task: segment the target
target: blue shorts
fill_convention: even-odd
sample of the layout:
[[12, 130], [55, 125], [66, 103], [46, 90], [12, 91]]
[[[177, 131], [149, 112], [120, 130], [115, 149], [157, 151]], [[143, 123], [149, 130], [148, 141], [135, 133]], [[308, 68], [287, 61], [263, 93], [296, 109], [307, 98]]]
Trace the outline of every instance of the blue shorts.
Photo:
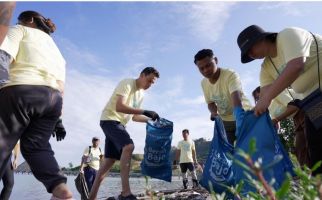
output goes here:
[[133, 142], [125, 128], [125, 126], [118, 121], [110, 120], [103, 120], [105, 121], [100, 121], [100, 125], [106, 137], [105, 140], [105, 150], [104, 155], [105, 153], [105, 158], [110, 158], [114, 159], [119, 160], [121, 156], [123, 147], [129, 144], [133, 144]]

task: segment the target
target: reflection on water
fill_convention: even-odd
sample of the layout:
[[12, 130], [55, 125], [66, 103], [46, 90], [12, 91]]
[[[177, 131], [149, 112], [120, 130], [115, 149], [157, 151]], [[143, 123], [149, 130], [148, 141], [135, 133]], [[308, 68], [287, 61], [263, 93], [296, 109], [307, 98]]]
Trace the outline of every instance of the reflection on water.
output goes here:
[[[47, 193], [45, 187], [31, 175], [27, 175], [15, 174], [15, 183], [12, 194], [10, 200], [45, 200], [50, 199], [51, 195]], [[119, 177], [108, 177], [104, 179], [98, 194], [98, 199], [102, 199], [108, 196], [114, 196], [119, 194], [121, 190], [121, 182]], [[178, 177], [173, 177], [171, 183], [154, 179], [150, 179], [149, 184], [153, 190], [160, 190], [180, 188], [182, 184]], [[143, 193], [145, 189], [145, 178], [130, 178], [130, 182], [131, 188], [133, 193]], [[76, 189], [74, 182], [75, 176], [68, 176], [68, 180], [67, 184], [72, 191], [76, 200], [80, 199], [80, 196]], [[1, 183], [0, 190], [3, 188]]]

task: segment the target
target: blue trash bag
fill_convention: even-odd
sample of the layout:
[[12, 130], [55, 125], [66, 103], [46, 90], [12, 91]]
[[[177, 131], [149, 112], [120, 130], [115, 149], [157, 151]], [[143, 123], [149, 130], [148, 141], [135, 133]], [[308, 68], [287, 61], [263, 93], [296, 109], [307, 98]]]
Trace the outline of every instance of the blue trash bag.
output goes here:
[[146, 136], [144, 152], [144, 158], [141, 164], [141, 174], [154, 178], [166, 181], [171, 182], [172, 174], [172, 165], [170, 156], [172, 136], [173, 130], [173, 122], [170, 121], [163, 118], [159, 118], [161, 119], [156, 121], [148, 121], [146, 127]]
[[[294, 177], [293, 165], [289, 158], [289, 157], [278, 137], [277, 132], [272, 123], [269, 115], [267, 112], [258, 117], [255, 116], [253, 111], [245, 111], [240, 107], [234, 107], [234, 113], [237, 126], [235, 151], [234, 158], [248, 166], [247, 162], [236, 152], [240, 149], [247, 153], [249, 152], [249, 144], [251, 140], [255, 139], [256, 145], [256, 151], [250, 156], [255, 163], [260, 157], [264, 177], [267, 183], [271, 183], [275, 190], [279, 189], [286, 178], [287, 173]], [[242, 179], [245, 182], [241, 194], [246, 195], [249, 191], [256, 192], [256, 188], [251, 184], [245, 173], [247, 171], [235, 162], [234, 161], [233, 168], [235, 180], [235, 184], [239, 183]], [[251, 177], [256, 180], [259, 179], [252, 174]]]
[[234, 184], [234, 177], [232, 167], [233, 162], [232, 157], [234, 150], [232, 145], [228, 142], [226, 132], [222, 120], [219, 116], [216, 116], [214, 122], [215, 120], [214, 129], [214, 134], [211, 145], [211, 148], [209, 152], [200, 182], [201, 185], [209, 191], [213, 190], [213, 191], [217, 193], [221, 193], [226, 192], [226, 194], [230, 194], [225, 186], [230, 186]]

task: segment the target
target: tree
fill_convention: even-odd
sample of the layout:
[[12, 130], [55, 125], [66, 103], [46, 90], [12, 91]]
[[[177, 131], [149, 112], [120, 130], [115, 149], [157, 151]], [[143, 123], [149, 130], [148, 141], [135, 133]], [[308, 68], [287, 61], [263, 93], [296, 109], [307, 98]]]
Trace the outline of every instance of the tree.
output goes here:
[[70, 169], [73, 168], [73, 163], [72, 162], [68, 162], [70, 163], [68, 164]]

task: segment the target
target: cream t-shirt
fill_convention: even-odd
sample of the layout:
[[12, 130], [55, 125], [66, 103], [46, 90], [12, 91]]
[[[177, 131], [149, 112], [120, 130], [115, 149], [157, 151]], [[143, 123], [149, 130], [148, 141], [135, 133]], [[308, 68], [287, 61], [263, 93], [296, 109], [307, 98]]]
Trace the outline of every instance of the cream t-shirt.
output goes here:
[[[293, 28], [287, 28], [278, 33], [276, 41], [277, 49], [277, 56], [271, 59], [273, 62], [277, 69], [277, 72], [269, 58], [265, 58], [262, 64], [260, 75], [260, 84], [262, 87], [273, 83], [282, 72], [285, 68], [287, 63], [293, 59], [300, 57], [305, 57], [306, 61], [305, 60], [304, 70], [297, 79], [293, 82], [291, 86], [295, 93], [302, 94], [303, 98], [307, 96], [311, 93], [318, 88], [318, 76], [317, 55], [316, 46], [315, 42], [311, 33], [303, 29], [299, 28], [291, 27]], [[319, 49], [319, 58], [322, 62], [322, 36], [314, 34], [317, 40]], [[320, 66], [320, 79], [322, 82], [322, 66]]]
[[[273, 99], [268, 109], [269, 109], [270, 115], [272, 119], [274, 119], [276, 118], [286, 111], [288, 103], [294, 100], [295, 99], [302, 99], [301, 95], [294, 93], [295, 92], [291, 89], [289, 89], [281, 92], [277, 97]], [[288, 117], [292, 117], [296, 114], [294, 114]]]
[[105, 107], [101, 115], [101, 120], [113, 120], [121, 122], [124, 125], [128, 124], [127, 123], [133, 115], [121, 113], [116, 111], [116, 103], [118, 96], [119, 95], [124, 97], [126, 105], [135, 108], [140, 108], [141, 105], [143, 101], [144, 94], [144, 90], [142, 89], [137, 89], [136, 83], [136, 79], [123, 79], [118, 85], [115, 89], [113, 93]]
[[38, 29], [20, 25], [16, 25], [9, 28], [7, 35], [0, 48], [8, 53], [14, 59], [9, 68], [9, 82], [4, 87], [12, 85], [42, 85], [51, 87], [55, 89], [59, 89], [57, 81], [65, 82], [65, 67], [66, 63], [58, 48], [52, 38], [46, 33]]
[[100, 164], [100, 157], [102, 154], [102, 153], [99, 147], [94, 148], [92, 145], [91, 150], [89, 154], [89, 147], [87, 147], [84, 151], [83, 155], [86, 156], [88, 156], [90, 161], [89, 163], [84, 163], [84, 167], [89, 166], [94, 169], [97, 170], [99, 170]]
[[194, 162], [193, 160], [192, 153], [193, 149], [195, 152], [195, 146], [194, 141], [193, 141], [189, 139], [187, 141], [183, 140], [178, 143], [178, 148], [180, 151], [180, 162], [178, 163], [187, 163]]
[[236, 91], [240, 91], [241, 95], [241, 99], [243, 108], [247, 110], [251, 109], [252, 107], [249, 101], [244, 94], [242, 89], [241, 82], [238, 75], [233, 71], [229, 69], [221, 69], [220, 76], [215, 84], [210, 83], [210, 81], [206, 78], [203, 79], [201, 83], [205, 99], [207, 104], [215, 102], [217, 106], [218, 112], [221, 117], [224, 121], [235, 121], [233, 114], [233, 103], [231, 98], [231, 94]]

